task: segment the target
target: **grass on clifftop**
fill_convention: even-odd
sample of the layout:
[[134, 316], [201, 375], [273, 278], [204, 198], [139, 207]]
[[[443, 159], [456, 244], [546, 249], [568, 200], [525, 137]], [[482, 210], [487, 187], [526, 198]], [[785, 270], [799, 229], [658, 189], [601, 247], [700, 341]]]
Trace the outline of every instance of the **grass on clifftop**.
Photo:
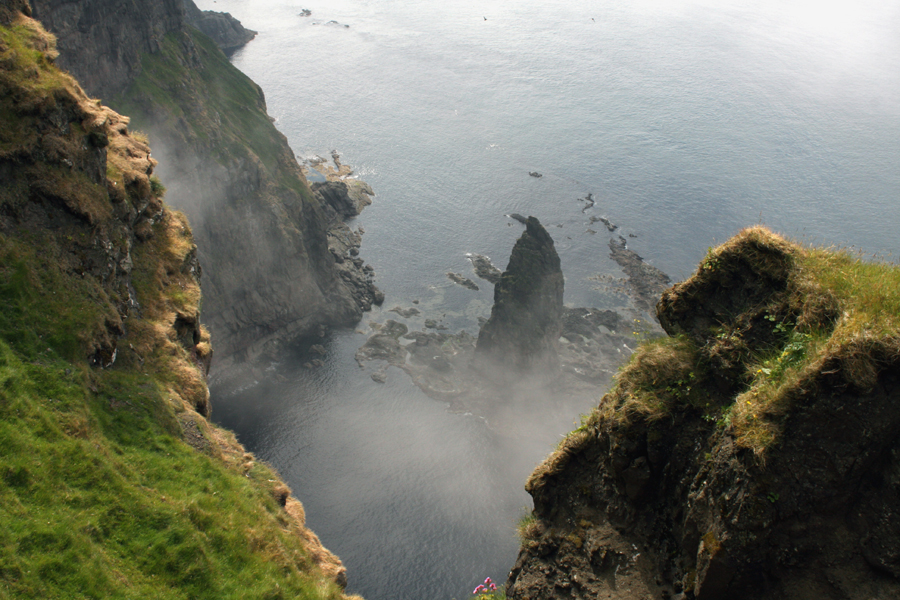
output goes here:
[[[609, 418], [622, 423], [637, 419], [660, 422], [678, 412], [691, 411], [734, 437], [737, 443], [762, 456], [778, 439], [782, 418], [790, 411], [793, 399], [805, 390], [815, 389], [824, 374], [839, 373], [844, 384], [863, 393], [873, 388], [886, 357], [900, 353], [900, 266], [880, 261], [867, 259], [843, 249], [809, 247], [785, 240], [762, 227], [746, 229], [730, 241], [710, 251], [695, 275], [681, 286], [716, 281], [716, 270], [731, 268], [737, 258], [745, 259], [758, 247], [775, 248], [779, 270], [787, 268], [785, 289], [775, 291], [740, 315], [731, 315], [705, 332], [667, 337], [645, 342], [619, 372], [616, 384], [599, 406], [569, 438], [567, 443], [578, 445], [588, 430], [593, 430]], [[733, 393], [719, 393], [713, 381], [724, 376], [735, 388]], [[715, 289], [718, 283], [702, 289]]]
[[[207, 335], [201, 331], [199, 343], [185, 344], [178, 339], [177, 318], [196, 318], [200, 291], [191, 269], [194, 244], [184, 216], [161, 207], [161, 190], [148, 177], [147, 149], [128, 137], [126, 120], [87, 98], [74, 81], [54, 68], [52, 38], [22, 14], [0, 6], [0, 82], [8, 93], [0, 95], [0, 114], [14, 119], [23, 136], [9, 140], [12, 153], [0, 155], [0, 168], [17, 184], [0, 187], [2, 231], [0, 235], [0, 598], [242, 599], [247, 598], [341, 599], [342, 595], [333, 578], [339, 565], [303, 525], [303, 511], [276, 474], [242, 449], [231, 433], [214, 427], [193, 410], [207, 399], [201, 364], [209, 350]], [[86, 132], [79, 122], [102, 132], [108, 146], [107, 185], [95, 185], [91, 198], [83, 198], [77, 185], [62, 185], [83, 176], [76, 161], [64, 170], [46, 162], [48, 156], [79, 158]], [[137, 301], [122, 324], [118, 307], [128, 299], [102, 275], [106, 261], [95, 264], [88, 254], [99, 246], [109, 249], [132, 242], [132, 281]], [[159, 209], [138, 234], [113, 213], [140, 196]], [[112, 335], [118, 343], [117, 359], [104, 369], [88, 361], [100, 338], [108, 343]], [[49, 193], [27, 177], [60, 170], [62, 183]], [[72, 119], [66, 132], [40, 121], [48, 113]], [[37, 142], [50, 149], [42, 153], [31, 151]]]

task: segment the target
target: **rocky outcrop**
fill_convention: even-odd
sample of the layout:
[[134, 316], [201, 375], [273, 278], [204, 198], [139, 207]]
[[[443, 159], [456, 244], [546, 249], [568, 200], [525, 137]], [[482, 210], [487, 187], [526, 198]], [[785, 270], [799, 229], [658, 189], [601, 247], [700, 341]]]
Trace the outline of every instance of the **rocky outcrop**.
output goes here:
[[[671, 284], [670, 278], [659, 269], [644, 262], [643, 258], [628, 248], [625, 238], [620, 236], [616, 239], [609, 240], [610, 256], [623, 270], [626, 276], [624, 291], [631, 299], [637, 309], [652, 313], [657, 299], [664, 289]], [[614, 231], [606, 221], [605, 223], [610, 231]]]
[[247, 29], [236, 19], [231, 14], [207, 10], [201, 11], [192, 0], [183, 0], [188, 23], [202, 32], [214, 41], [226, 55], [230, 55], [253, 39], [257, 34], [257, 32]]
[[494, 289], [494, 303], [490, 317], [480, 330], [476, 350], [476, 359], [492, 366], [501, 365], [506, 369], [525, 370], [555, 368], [558, 363], [557, 341], [562, 331], [562, 319], [564, 282], [559, 259], [551, 237], [536, 218], [528, 217], [525, 231], [515, 244], [508, 265]]
[[897, 300], [897, 267], [861, 265], [855, 257], [802, 248], [755, 227], [711, 252], [692, 278], [667, 290], [658, 305], [659, 319], [671, 336], [639, 349], [595, 412], [531, 475], [526, 487], [534, 500], [534, 519], [523, 526], [524, 543], [506, 589], [511, 599], [596, 598], [689, 598], [721, 600], [894, 598], [900, 596], [900, 531], [893, 518], [900, 510], [900, 443], [895, 433], [900, 425], [900, 336], [895, 325]]
[[493, 265], [489, 258], [483, 255], [477, 254], [467, 254], [467, 258], [471, 261], [474, 269], [477, 276], [495, 285], [499, 282], [502, 276], [502, 272], [497, 267]]
[[[0, 153], [0, 178], [3, 184], [0, 199], [0, 233], [10, 238], [40, 239], [41, 252], [65, 273], [76, 276], [98, 295], [97, 307], [102, 315], [94, 329], [85, 335], [85, 349], [93, 365], [112, 367], [120, 353], [120, 340], [126, 333], [125, 323], [133, 313], [142, 311], [132, 279], [136, 252], [146, 252], [158, 224], [181, 220], [164, 209], [161, 198], [163, 188], [153, 173], [156, 165], [145, 142], [128, 131], [128, 119], [88, 98], [73, 79], [57, 74], [52, 62], [57, 54], [51, 38], [31, 21], [25, 19], [19, 26], [33, 27], [32, 40], [42, 57], [30, 65], [21, 53], [10, 52], [0, 71], [0, 95], [4, 100], [3, 149]], [[198, 306], [172, 313], [167, 319], [174, 335], [185, 349], [206, 361], [208, 337], [200, 328]], [[172, 277], [182, 278], [181, 284], [198, 289], [200, 273], [195, 247], [188, 236]], [[209, 412], [205, 387], [193, 399], [195, 408], [202, 413]], [[57, 83], [48, 93], [40, 88], [53, 77]], [[31, 73], [23, 83], [20, 74], [23, 70]]]
[[371, 204], [374, 193], [370, 186], [365, 182], [353, 179], [339, 179], [312, 183], [311, 188], [326, 209], [332, 212], [335, 217], [342, 219], [358, 216], [365, 207]]
[[[187, 213], [192, 222], [204, 271], [204, 319], [215, 337], [219, 364], [278, 351], [279, 344], [316, 333], [324, 326], [353, 325], [378, 296], [361, 259], [341, 260], [328, 237], [330, 213], [310, 190], [284, 136], [276, 130], [266, 112], [264, 96], [259, 87], [234, 68], [211, 39], [186, 24], [183, 0], [145, 5], [98, 0], [88, 3], [66, 3], [53, 0], [36, 0], [37, 13], [58, 36], [66, 67], [86, 81], [90, 93], [105, 96], [112, 106], [131, 115], [136, 126], [151, 135], [160, 172], [168, 184], [168, 202]], [[343, 231], [348, 254], [359, 244]]]

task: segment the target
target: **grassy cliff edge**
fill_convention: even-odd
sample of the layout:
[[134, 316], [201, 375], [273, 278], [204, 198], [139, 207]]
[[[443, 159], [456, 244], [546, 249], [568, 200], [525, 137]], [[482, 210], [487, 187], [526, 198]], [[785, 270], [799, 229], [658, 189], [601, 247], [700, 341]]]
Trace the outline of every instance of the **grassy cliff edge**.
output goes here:
[[346, 580], [342, 565], [304, 525], [303, 509], [275, 472], [244, 451], [231, 433], [209, 424], [205, 375], [211, 352], [208, 334], [199, 324], [200, 272], [190, 228], [185, 218], [162, 203], [164, 187], [152, 174], [155, 165], [145, 139], [129, 131], [128, 120], [87, 97], [74, 80], [54, 67], [54, 40], [31, 17], [27, 3], [4, 1], [0, 7], [0, 306], [0, 529], [0, 598], [341, 598]]

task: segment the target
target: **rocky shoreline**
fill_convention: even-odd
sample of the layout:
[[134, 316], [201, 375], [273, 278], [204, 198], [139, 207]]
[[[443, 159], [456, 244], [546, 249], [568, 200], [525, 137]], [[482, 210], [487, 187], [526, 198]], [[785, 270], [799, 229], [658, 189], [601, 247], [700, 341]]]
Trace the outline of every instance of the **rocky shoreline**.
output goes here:
[[[393, 366], [403, 370], [420, 389], [431, 398], [449, 403], [451, 411], [475, 414], [485, 419], [490, 427], [501, 434], [515, 436], [529, 434], [533, 411], [516, 410], [540, 396], [546, 410], [553, 412], [558, 403], [581, 402], [596, 398], [598, 387], [608, 387], [615, 372], [642, 339], [661, 334], [657, 323], [621, 315], [613, 310], [562, 307], [561, 275], [552, 242], [540, 224], [533, 220], [546, 237], [537, 236], [544, 242], [517, 243], [507, 271], [502, 273], [484, 255], [468, 255], [477, 274], [484, 280], [497, 284], [492, 320], [479, 318], [480, 334], [475, 335], [465, 330], [451, 333], [436, 319], [416, 308], [397, 306], [389, 310], [398, 316], [381, 323], [369, 322], [373, 332], [355, 355], [360, 368], [367, 368], [369, 363], [382, 363], [369, 374], [374, 381], [384, 383], [388, 367]], [[521, 294], [511, 294], [503, 280], [514, 281], [521, 277], [526, 289], [556, 289], [557, 303], [546, 304], [540, 291], [532, 304]], [[554, 313], [546, 331], [538, 332], [533, 323], [543, 318], [536, 314], [533, 319], [524, 317], [522, 303], [529, 304], [539, 313]], [[551, 288], [529, 283], [533, 277], [544, 278], [533, 266], [535, 259], [547, 265], [547, 276], [560, 278]], [[491, 345], [481, 341], [486, 332], [499, 342], [501, 357], [492, 357]], [[397, 319], [420, 321], [423, 316], [425, 325], [420, 331]], [[530, 365], [531, 350], [539, 350], [540, 365]], [[522, 360], [511, 357], [507, 355], [517, 349], [523, 352]], [[505, 310], [506, 296], [514, 300]]]
[[[339, 276], [351, 291], [351, 295], [358, 306], [364, 311], [370, 311], [373, 305], [380, 306], [384, 300], [384, 294], [374, 285], [374, 269], [359, 257], [359, 251], [365, 230], [359, 225], [354, 231], [344, 220], [358, 216], [365, 207], [371, 204], [374, 191], [367, 183], [352, 177], [353, 169], [341, 163], [339, 154], [333, 150], [332, 155], [333, 167], [324, 161], [315, 163], [313, 169], [327, 179], [311, 183], [311, 189], [325, 211], [328, 221], [327, 230], [328, 249], [334, 258]], [[304, 170], [304, 175], [308, 175], [309, 170]]]

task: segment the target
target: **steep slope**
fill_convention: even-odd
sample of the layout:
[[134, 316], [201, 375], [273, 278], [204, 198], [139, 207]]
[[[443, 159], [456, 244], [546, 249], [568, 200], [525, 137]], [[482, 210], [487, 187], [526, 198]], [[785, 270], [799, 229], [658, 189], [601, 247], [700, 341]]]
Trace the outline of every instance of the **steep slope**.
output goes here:
[[199, 325], [200, 273], [191, 231], [184, 216], [166, 207], [146, 142], [128, 130], [128, 120], [86, 96], [72, 78], [56, 69], [53, 40], [29, 14], [26, 2], [0, 1], [0, 493], [0, 596], [22, 598], [340, 598], [345, 578], [342, 566], [303, 525], [303, 509], [276, 475], [244, 451], [231, 434], [207, 423], [208, 394], [204, 379], [211, 352], [207, 332]]
[[509, 598], [621, 598], [674, 597], [712, 599], [864, 599], [900, 597], [900, 531], [894, 518], [900, 507], [900, 268], [864, 262], [848, 253], [800, 247], [761, 228], [751, 228], [710, 253], [692, 278], [665, 291], [656, 311], [669, 337], [645, 344], [619, 374], [616, 385], [595, 410], [534, 473], [526, 486], [535, 502], [534, 518], [523, 526], [524, 544], [508, 585]]
[[[115, 83], [86, 88], [92, 93], [113, 92], [105, 98], [115, 108], [132, 116], [135, 126], [149, 133], [169, 189], [168, 200], [187, 214], [193, 224], [205, 270], [205, 319], [215, 338], [219, 358], [251, 358], [265, 351], [276, 352], [279, 342], [318, 333], [322, 326], [353, 325], [379, 296], [361, 260], [337, 257], [328, 248], [327, 233], [330, 223], [318, 198], [311, 192], [286, 141], [267, 117], [262, 90], [232, 66], [212, 40], [186, 24], [182, 0], [154, 6], [100, 0], [90, 3], [59, 3], [54, 0], [35, 0], [38, 14], [60, 38], [66, 66], [74, 75], [95, 79], [88, 71], [110, 54], [129, 66], [118, 71]], [[95, 37], [109, 41], [95, 45]]]

